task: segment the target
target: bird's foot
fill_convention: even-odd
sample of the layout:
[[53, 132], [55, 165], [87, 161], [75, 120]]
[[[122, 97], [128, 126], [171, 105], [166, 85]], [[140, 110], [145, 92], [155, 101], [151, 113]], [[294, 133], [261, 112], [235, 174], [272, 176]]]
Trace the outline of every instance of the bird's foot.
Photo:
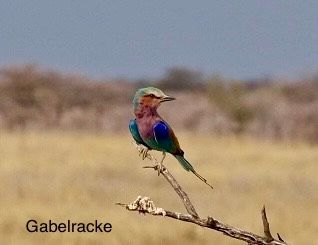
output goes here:
[[156, 171], [158, 172], [158, 176], [159, 176], [161, 172], [165, 170], [165, 167], [161, 164], [158, 163], [158, 164], [150, 166], [143, 166], [143, 168], [152, 168]]
[[164, 170], [163, 163], [164, 160], [166, 156], [166, 153], [165, 152], [161, 152], [163, 153], [163, 156], [160, 162], [157, 166], [158, 176], [160, 175], [160, 172]]
[[162, 165], [159, 164], [155, 165], [147, 166], [149, 165], [145, 166], [142, 167], [144, 168], [151, 168], [158, 172], [158, 176], [159, 176], [161, 172], [165, 170], [165, 167]]
[[156, 169], [158, 172], [158, 176], [159, 176], [162, 169], [162, 164], [158, 164], [156, 167], [158, 168]]
[[139, 150], [139, 156], [143, 157], [142, 158], [143, 161], [146, 157], [147, 158], [148, 153], [149, 149], [148, 147], [141, 145], [139, 145], [140, 149]]

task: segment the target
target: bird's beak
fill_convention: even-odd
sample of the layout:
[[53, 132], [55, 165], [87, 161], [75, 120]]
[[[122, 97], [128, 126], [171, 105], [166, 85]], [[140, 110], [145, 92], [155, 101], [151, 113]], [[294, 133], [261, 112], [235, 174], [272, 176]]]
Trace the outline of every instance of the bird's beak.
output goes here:
[[175, 98], [173, 97], [167, 96], [163, 96], [165, 97], [161, 98], [160, 102], [163, 102], [175, 100]]

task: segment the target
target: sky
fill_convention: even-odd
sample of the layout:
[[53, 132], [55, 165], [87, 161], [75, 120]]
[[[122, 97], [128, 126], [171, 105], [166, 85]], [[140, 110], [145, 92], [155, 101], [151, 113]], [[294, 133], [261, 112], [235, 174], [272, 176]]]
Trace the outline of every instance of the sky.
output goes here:
[[95, 78], [122, 77], [133, 79], [156, 77], [160, 76], [170, 67], [181, 66], [201, 71], [207, 74], [217, 73], [237, 79], [248, 79], [265, 76], [296, 76], [318, 70], [318, 1], [312, 0], [301, 1], [297, 0], [265, 0], [192, 1], [184, 0], [155, 1], [151, 0], [128, 1], [86, 0], [12, 0], [0, 2], [0, 66], [13, 64], [36, 63], [45, 67], [91, 76]]

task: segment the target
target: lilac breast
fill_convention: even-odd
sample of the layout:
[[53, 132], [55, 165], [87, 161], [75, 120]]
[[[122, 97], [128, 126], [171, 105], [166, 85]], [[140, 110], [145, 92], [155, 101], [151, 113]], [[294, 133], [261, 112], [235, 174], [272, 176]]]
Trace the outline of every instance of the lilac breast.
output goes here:
[[141, 137], [144, 141], [150, 140], [154, 139], [154, 136], [153, 127], [157, 121], [161, 120], [161, 119], [156, 110], [156, 108], [147, 106], [141, 106], [137, 108], [135, 112], [138, 129]]
[[145, 117], [137, 119], [137, 124], [140, 135], [141, 136], [143, 140], [151, 139], [154, 138], [153, 129], [153, 127], [157, 120], [155, 119], [157, 118], [149, 117]]

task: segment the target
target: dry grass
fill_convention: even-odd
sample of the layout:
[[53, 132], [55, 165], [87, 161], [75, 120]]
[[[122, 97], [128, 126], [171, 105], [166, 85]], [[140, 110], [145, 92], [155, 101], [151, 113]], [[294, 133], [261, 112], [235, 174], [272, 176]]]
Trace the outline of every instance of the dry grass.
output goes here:
[[[99, 135], [87, 133], [63, 133], [59, 132], [41, 133], [30, 132], [24, 133], [11, 133], [1, 132], [0, 141], [0, 159], [1, 164], [0, 179], [0, 244], [176, 244], [177, 241], [183, 244], [241, 244], [209, 230], [165, 218], [145, 216], [128, 212], [113, 204], [119, 201], [124, 202], [132, 201], [137, 195], [150, 195], [158, 206], [175, 210], [184, 211], [183, 207], [173, 191], [163, 179], [150, 170], [141, 169], [142, 163], [131, 143], [129, 135]], [[217, 138], [209, 136], [196, 136], [185, 134], [179, 137], [187, 157], [201, 174], [211, 181], [216, 189], [211, 190], [193, 176], [182, 169], [172, 157], [167, 157], [166, 164], [188, 192], [201, 215], [211, 215], [227, 223], [256, 232], [261, 233], [260, 209], [265, 202], [273, 233], [279, 231], [281, 235], [293, 244], [317, 244], [318, 236], [317, 210], [318, 196], [318, 147], [301, 143], [285, 144], [263, 142], [245, 138]], [[31, 217], [43, 222], [52, 219], [60, 222], [69, 219], [76, 221], [88, 221], [96, 219], [112, 223], [114, 230], [110, 233], [69, 233], [31, 234], [26, 232], [25, 223]]]

